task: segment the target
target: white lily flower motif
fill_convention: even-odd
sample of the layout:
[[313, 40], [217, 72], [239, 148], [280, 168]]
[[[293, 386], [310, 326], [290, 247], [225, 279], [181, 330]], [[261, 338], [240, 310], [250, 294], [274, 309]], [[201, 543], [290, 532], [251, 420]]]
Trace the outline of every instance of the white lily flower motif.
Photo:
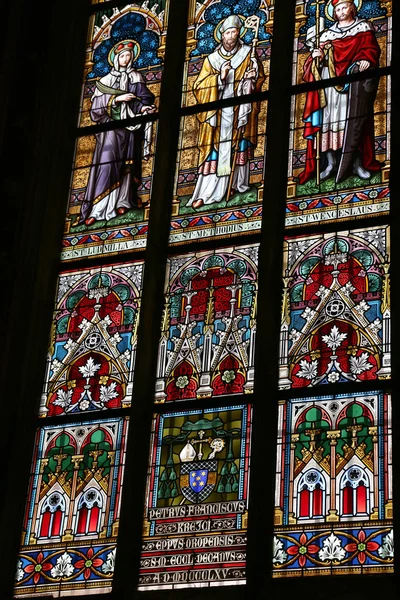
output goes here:
[[287, 561], [287, 554], [285, 550], [284, 549], [283, 542], [276, 537], [278, 536], [274, 536], [273, 543], [273, 564], [281, 564]]
[[374, 366], [368, 361], [369, 356], [367, 352], [363, 352], [359, 357], [350, 356], [350, 368], [351, 372], [355, 375], [359, 375], [368, 370]]
[[110, 401], [111, 400], [118, 397], [118, 392], [115, 391], [116, 387], [116, 382], [111, 382], [108, 386], [102, 385], [100, 388], [100, 400], [103, 404]]
[[311, 307], [306, 307], [302, 314], [301, 313], [301, 317], [307, 321], [307, 322], [311, 320], [315, 314], [316, 311], [310, 308]]
[[362, 314], [368, 310], [369, 310], [370, 307], [369, 306], [365, 300], [362, 300], [359, 304], [354, 307], [355, 308], [353, 309]]
[[341, 541], [336, 535], [332, 534], [323, 541], [323, 548], [319, 551], [318, 555], [321, 561], [325, 562], [328, 561], [333, 562], [331, 561], [339, 562], [344, 559], [346, 553], [345, 549], [341, 545]]
[[53, 405], [59, 406], [65, 409], [70, 406], [72, 398], [73, 392], [72, 388], [69, 390], [65, 390], [61, 388], [57, 390], [57, 399], [53, 401]]
[[347, 282], [345, 286], [342, 287], [341, 291], [348, 297], [349, 297], [351, 293], [355, 290], [355, 288], [351, 282]]
[[112, 324], [112, 321], [110, 317], [108, 316], [110, 315], [106, 315], [102, 321], [102, 323], [106, 326], [108, 326]]
[[373, 322], [369, 324], [368, 329], [372, 332], [376, 334], [380, 330], [382, 329], [382, 324], [379, 318], [376, 318]]
[[72, 348], [74, 348], [77, 344], [71, 339], [72, 338], [68, 339], [64, 346], [64, 348], [67, 352]]
[[322, 299], [324, 299], [330, 292], [331, 291], [324, 286], [322, 285], [321, 284], [317, 292], [316, 290], [316, 295]]
[[56, 564], [51, 570], [51, 575], [53, 578], [57, 578], [70, 577], [74, 571], [74, 567], [72, 564], [72, 558], [70, 554], [65, 551], [61, 556], [57, 558]]
[[289, 333], [289, 339], [295, 344], [301, 336], [301, 332], [294, 328], [293, 327]]
[[59, 359], [54, 359], [51, 364], [51, 369], [53, 372], [53, 374], [55, 374], [63, 367], [63, 363], [58, 360]]
[[300, 361], [300, 366], [302, 368], [298, 371], [297, 376], [301, 378], [304, 378], [311, 381], [313, 379], [317, 376], [317, 373], [318, 363], [316, 360], [309, 362], [304, 359]]
[[17, 563], [15, 579], [16, 583], [17, 582], [21, 581], [24, 577], [25, 574], [22, 568], [22, 564], [23, 564], [21, 560], [18, 560]]
[[381, 547], [378, 549], [378, 553], [381, 558], [384, 559], [388, 558], [392, 559], [394, 556], [394, 535], [393, 528], [383, 539], [383, 543]]
[[103, 563], [102, 568], [102, 572], [106, 574], [110, 573], [111, 574], [114, 572], [115, 564], [116, 549], [114, 548], [107, 556], [107, 560]]
[[87, 378], [93, 377], [100, 368], [100, 364], [95, 363], [92, 357], [89, 357], [85, 365], [79, 367], [79, 370], [84, 377]]
[[91, 325], [91, 324], [85, 317], [80, 324], [79, 327], [83, 332], [87, 332], [86, 331]]
[[327, 345], [330, 348], [335, 352], [337, 348], [339, 348], [342, 343], [347, 337], [347, 333], [341, 333], [336, 325], [334, 325], [331, 330], [329, 335], [322, 336], [322, 339]]
[[118, 332], [117, 332], [113, 335], [115, 336], [110, 337], [110, 343], [111, 343], [116, 346], [117, 345], [121, 342], [122, 339]]

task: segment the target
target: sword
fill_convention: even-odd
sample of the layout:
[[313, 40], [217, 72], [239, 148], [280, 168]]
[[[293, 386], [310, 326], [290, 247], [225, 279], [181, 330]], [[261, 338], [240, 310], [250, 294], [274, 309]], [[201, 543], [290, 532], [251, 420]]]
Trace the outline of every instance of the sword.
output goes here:
[[[321, 151], [321, 132], [319, 128], [316, 134], [316, 183], [319, 188], [320, 185], [320, 173]], [[320, 6], [325, 3], [325, 0], [316, 0], [312, 3], [312, 7], [314, 4], [316, 8], [315, 18], [316, 18], [315, 32], [316, 36], [315, 45], [315, 49], [319, 48], [320, 38]], [[318, 71], [320, 67], [320, 61], [317, 56], [315, 59]]]

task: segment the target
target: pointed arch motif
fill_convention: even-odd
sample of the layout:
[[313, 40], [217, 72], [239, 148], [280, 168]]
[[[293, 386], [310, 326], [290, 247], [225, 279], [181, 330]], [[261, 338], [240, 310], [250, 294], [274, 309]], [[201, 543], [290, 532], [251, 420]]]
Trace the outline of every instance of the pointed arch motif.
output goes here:
[[325, 479], [317, 469], [311, 468], [301, 475], [301, 477], [297, 485], [297, 496], [298, 500], [297, 505], [297, 515], [298, 519], [311, 519], [323, 518], [325, 515], [326, 493], [326, 488]]
[[282, 313], [280, 364], [280, 388], [307, 387], [330, 383], [353, 382], [387, 378], [390, 373], [390, 333], [388, 327], [390, 321], [388, 233], [387, 227], [297, 238], [288, 238], [285, 243], [284, 297]]
[[254, 350], [256, 325], [257, 266], [258, 246], [245, 246], [175, 257], [169, 261], [165, 310], [159, 350], [156, 390], [156, 400], [160, 402], [194, 398], [207, 398], [219, 395], [229, 395], [251, 392], [253, 388], [254, 368]]
[[371, 510], [370, 496], [373, 491], [371, 487], [370, 475], [368, 475], [367, 470], [355, 463], [349, 466], [343, 473], [340, 479], [340, 513], [342, 520], [350, 517], [365, 518], [369, 517]]
[[95, 410], [110, 409], [128, 405], [131, 401], [133, 373], [136, 345], [136, 339], [140, 302], [143, 262], [122, 265], [60, 274], [48, 359], [46, 377], [41, 402], [41, 416], [57, 416]]
[[[297, 576], [307, 570], [307, 575], [321, 575], [325, 566], [335, 573], [359, 572], [359, 565], [369, 564], [373, 569], [391, 572], [393, 568], [393, 553], [387, 555], [387, 544], [393, 541], [387, 536], [393, 526], [393, 516], [391, 446], [392, 442], [391, 401], [389, 393], [370, 392], [290, 398], [279, 403], [275, 520], [274, 557], [274, 577]], [[349, 568], [349, 559], [357, 559]]]
[[102, 512], [103, 512], [104, 502], [103, 496], [99, 489], [93, 485], [85, 490], [78, 501], [78, 507], [76, 519], [76, 535], [94, 535], [99, 533], [100, 529]]
[[66, 511], [66, 503], [64, 494], [56, 489], [53, 489], [47, 496], [41, 507], [41, 512], [39, 528], [39, 539], [59, 538], [63, 535], [64, 527], [64, 522]]

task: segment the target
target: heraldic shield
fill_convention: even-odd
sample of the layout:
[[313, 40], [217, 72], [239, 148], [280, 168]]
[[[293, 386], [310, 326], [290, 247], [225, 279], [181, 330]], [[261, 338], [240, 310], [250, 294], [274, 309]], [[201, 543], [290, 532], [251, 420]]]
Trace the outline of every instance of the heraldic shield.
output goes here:
[[181, 464], [180, 479], [180, 485], [183, 496], [192, 503], [201, 503], [210, 495], [215, 487], [217, 479], [217, 460], [206, 460], [202, 461], [194, 461]]

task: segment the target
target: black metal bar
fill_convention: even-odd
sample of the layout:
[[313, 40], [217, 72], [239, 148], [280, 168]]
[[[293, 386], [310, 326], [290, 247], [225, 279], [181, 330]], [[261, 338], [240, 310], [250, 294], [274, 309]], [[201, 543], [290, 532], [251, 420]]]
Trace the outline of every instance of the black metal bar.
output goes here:
[[[393, 466], [393, 515], [395, 531], [400, 522], [400, 444], [398, 434], [400, 430], [400, 411], [399, 407], [400, 391], [400, 352], [396, 345], [400, 335], [400, 317], [395, 307], [400, 305], [400, 237], [398, 233], [398, 225], [400, 221], [400, 206], [398, 200], [400, 192], [400, 183], [397, 171], [398, 147], [398, 142], [400, 135], [400, 117], [396, 102], [400, 99], [398, 80], [400, 53], [400, 37], [398, 27], [393, 26], [392, 62], [393, 66], [392, 93], [391, 105], [394, 109], [391, 114], [391, 171], [390, 175], [391, 205], [390, 223], [391, 227], [391, 319], [392, 395]], [[400, 7], [398, 2], [393, 2], [392, 14], [393, 24], [399, 23], [400, 15]], [[400, 574], [400, 552], [394, 551], [394, 566], [396, 579]]]
[[381, 67], [373, 69], [369, 69], [365, 71], [328, 79], [307, 83], [296, 84], [291, 87], [291, 94], [297, 94], [311, 90], [316, 90], [324, 88], [342, 85], [356, 81], [378, 77], [383, 77], [391, 73], [391, 67]]
[[[12, 598], [16, 560], [19, 548], [32, 454], [37, 412], [43, 383], [57, 276], [59, 251], [65, 213], [65, 203], [70, 177], [70, 158], [73, 152], [76, 117], [71, 108], [79, 98], [86, 34], [86, 12], [81, 0], [70, 0], [67, 20], [64, 8], [57, 3], [34, 5], [28, 2], [13, 5], [9, 23], [18, 23], [18, 28], [10, 33], [12, 37], [14, 68], [7, 81], [7, 86], [22, 86], [25, 92], [11, 96], [7, 114], [11, 126], [4, 138], [9, 156], [1, 165], [9, 178], [10, 187], [1, 196], [13, 210], [8, 226], [14, 230], [14, 243], [8, 269], [12, 269], [8, 291], [7, 334], [2, 345], [2, 408], [3, 430], [1, 453], [4, 458], [2, 471], [3, 503], [0, 525], [4, 542], [1, 548], [1, 562], [3, 566], [2, 597]], [[17, 76], [15, 66], [24, 64], [24, 83]], [[46, 74], [46, 93], [38, 76], [39, 70]], [[35, 44], [26, 43], [35, 31]], [[18, 148], [17, 156], [10, 152], [11, 147]]]
[[173, 191], [176, 155], [180, 125], [179, 114], [185, 48], [188, 4], [186, 0], [174, 1], [170, 3], [168, 40], [174, 40], [172, 45], [167, 40], [165, 62], [169, 66], [162, 81], [159, 121], [158, 147], [155, 161], [151, 211], [150, 215], [139, 329], [134, 384], [134, 394], [131, 411], [130, 433], [128, 438], [126, 467], [120, 523], [114, 587], [114, 595], [121, 598], [132, 598], [138, 581], [141, 546], [143, 511], [148, 463], [149, 443], [154, 401], [156, 366], [162, 314], [164, 303], [164, 287], [169, 231], [169, 225]]
[[281, 294], [281, 271], [284, 229], [285, 202], [287, 177], [287, 159], [289, 147], [290, 91], [286, 82], [291, 81], [292, 57], [292, 32], [294, 28], [295, 1], [291, 0], [284, 3], [276, 3], [275, 8], [270, 80], [270, 94], [267, 117], [267, 147], [263, 205], [263, 220], [259, 260], [259, 279], [256, 350], [255, 361], [255, 383], [251, 464], [248, 544], [248, 578], [249, 598], [264, 598], [265, 583], [270, 580], [272, 569], [272, 547], [276, 452], [278, 359]]

